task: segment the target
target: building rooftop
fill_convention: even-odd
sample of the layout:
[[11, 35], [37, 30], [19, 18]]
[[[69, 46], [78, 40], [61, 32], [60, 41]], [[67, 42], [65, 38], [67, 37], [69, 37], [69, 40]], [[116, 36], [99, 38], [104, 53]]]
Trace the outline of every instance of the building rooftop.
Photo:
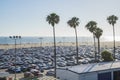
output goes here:
[[120, 61], [117, 61], [113, 62], [103, 62], [99, 63], [85, 64], [73, 66], [70, 66], [62, 68], [59, 69], [67, 69], [76, 73], [82, 73], [91, 72], [98, 71], [111, 69], [120, 68]]

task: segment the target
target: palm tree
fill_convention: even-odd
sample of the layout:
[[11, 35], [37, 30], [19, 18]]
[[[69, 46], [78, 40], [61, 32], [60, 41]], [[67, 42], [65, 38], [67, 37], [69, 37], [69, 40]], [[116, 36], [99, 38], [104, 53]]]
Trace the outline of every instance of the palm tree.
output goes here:
[[98, 55], [100, 55], [100, 37], [102, 36], [103, 30], [99, 28], [96, 28], [94, 33], [96, 38], [97, 38], [98, 42]]
[[114, 49], [114, 60], [115, 58], [115, 30], [114, 26], [116, 22], [118, 19], [118, 17], [114, 15], [112, 15], [108, 17], [107, 20], [109, 24], [113, 26], [113, 37]]
[[72, 19], [67, 22], [67, 24], [71, 27], [75, 29], [76, 41], [76, 52], [77, 54], [76, 53], [77, 65], [78, 63], [78, 44], [77, 31], [76, 27], [79, 26], [79, 18], [75, 17], [72, 18]]
[[85, 26], [93, 35], [94, 43], [95, 55], [95, 62], [96, 60], [96, 48], [95, 37], [94, 32], [97, 26], [97, 23], [94, 21], [89, 21]]
[[55, 67], [54, 72], [55, 70], [55, 76], [54, 76], [56, 79], [56, 45], [55, 32], [55, 26], [54, 28], [55, 24], [58, 24], [60, 20], [59, 16], [57, 14], [53, 13], [51, 13], [51, 14], [47, 16], [46, 21], [50, 24], [52, 25], [53, 29], [54, 42], [54, 59]]

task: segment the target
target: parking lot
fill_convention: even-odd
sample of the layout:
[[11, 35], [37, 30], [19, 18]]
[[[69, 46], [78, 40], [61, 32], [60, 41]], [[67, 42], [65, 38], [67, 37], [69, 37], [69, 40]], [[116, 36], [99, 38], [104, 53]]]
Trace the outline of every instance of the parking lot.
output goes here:
[[[44, 47], [40, 47], [22, 48], [17, 48], [16, 50], [16, 54], [14, 49], [10, 49], [6, 50], [4, 49], [0, 49], [0, 68], [1, 72], [9, 72], [11, 77], [15, 77], [14, 76], [15, 71], [17, 74], [17, 78], [21, 78], [24, 77], [24, 74], [22, 73], [29, 72], [33, 74], [38, 76], [42, 74], [44, 76], [39, 78], [40, 80], [49, 78], [48, 79], [48, 80], [53, 79], [54, 73], [54, 47], [52, 46], [46, 46]], [[76, 65], [76, 47], [74, 46], [57, 46], [56, 49], [57, 49], [56, 62], [57, 67], [73, 66]], [[83, 64], [94, 63], [95, 58], [94, 57], [94, 47], [92, 46], [87, 46], [83, 45], [78, 47], [79, 48], [78, 55], [79, 60], [79, 64]], [[116, 58], [119, 59], [120, 59], [120, 47], [116, 48]], [[112, 52], [113, 50], [112, 48], [108, 49], [108, 50]], [[101, 53], [104, 49], [105, 48], [101, 48]]]
[[[45, 75], [48, 70], [46, 70], [46, 72], [45, 70], [43, 74], [42, 72], [43, 76], [44, 77], [39, 77], [36, 79], [43, 80], [59, 80], [57, 79], [56, 79], [52, 76], [47, 76]], [[17, 79], [20, 80], [25, 80], [24, 77], [24, 73], [17, 73], [16, 76]], [[16, 74], [10, 74], [8, 78], [10, 78], [14, 79], [15, 75]], [[5, 69], [1, 69], [0, 72], [5, 72], [7, 70]]]

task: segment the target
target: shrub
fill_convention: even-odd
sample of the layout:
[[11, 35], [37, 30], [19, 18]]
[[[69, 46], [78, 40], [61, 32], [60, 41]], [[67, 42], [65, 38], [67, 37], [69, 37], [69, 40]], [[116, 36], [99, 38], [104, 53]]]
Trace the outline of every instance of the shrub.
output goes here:
[[103, 51], [101, 54], [103, 60], [106, 61], [113, 61], [114, 60], [112, 55], [113, 54], [108, 51]]

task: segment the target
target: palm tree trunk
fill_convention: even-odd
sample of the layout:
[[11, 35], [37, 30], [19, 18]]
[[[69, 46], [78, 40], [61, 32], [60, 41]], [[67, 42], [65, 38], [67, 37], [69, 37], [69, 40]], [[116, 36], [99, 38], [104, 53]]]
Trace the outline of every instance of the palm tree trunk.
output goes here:
[[75, 29], [76, 40], [76, 53], [77, 65], [78, 63], [78, 43], [77, 32], [76, 28]]
[[95, 57], [95, 61], [97, 61], [97, 59], [96, 56], [97, 58], [96, 47], [95, 36], [93, 33], [94, 45], [94, 49]]
[[56, 45], [55, 32], [55, 27], [53, 25], [53, 30], [54, 42], [54, 64], [55, 62], [54, 66], [55, 66], [54, 70], [55, 74], [54, 76], [56, 79]]
[[114, 24], [113, 27], [113, 38], [114, 50], [114, 60], [115, 58], [115, 33]]
[[[99, 55], [100, 55], [100, 41], [98, 37], [98, 55]], [[100, 57], [98, 56], [98, 57], [98, 61]]]
[[16, 80], [16, 61], [17, 57], [16, 52], [16, 38], [15, 41], [15, 80]]

